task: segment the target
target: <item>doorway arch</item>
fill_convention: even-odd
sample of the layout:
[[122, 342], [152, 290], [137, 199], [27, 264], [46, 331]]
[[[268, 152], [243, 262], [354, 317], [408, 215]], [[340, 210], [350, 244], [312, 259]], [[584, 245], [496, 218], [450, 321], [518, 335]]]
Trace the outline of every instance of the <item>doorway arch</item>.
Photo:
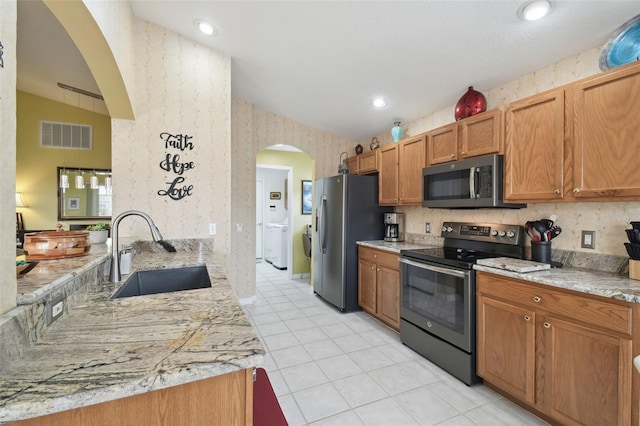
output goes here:
[[131, 120], [135, 119], [132, 104], [124, 80], [110, 46], [98, 24], [84, 2], [62, 2], [55, 0], [42, 0], [51, 11], [65, 29], [83, 56], [99, 88], [110, 115], [111, 119], [126, 119]]
[[[304, 253], [303, 240], [302, 235], [311, 223], [312, 215], [302, 213], [302, 181], [313, 181], [314, 162], [310, 155], [292, 146], [276, 146], [272, 145], [261, 150], [256, 155], [256, 180], [264, 181], [265, 187], [263, 201], [256, 199], [256, 217], [262, 213], [263, 221], [263, 227], [256, 223], [256, 252], [260, 251], [260, 240], [264, 241], [265, 257], [256, 261], [265, 261], [280, 269], [286, 265], [286, 273], [288, 278], [300, 278], [310, 275], [310, 263]], [[272, 253], [271, 248], [279, 249], [282, 232], [286, 232], [286, 263], [280, 259], [285, 253]]]

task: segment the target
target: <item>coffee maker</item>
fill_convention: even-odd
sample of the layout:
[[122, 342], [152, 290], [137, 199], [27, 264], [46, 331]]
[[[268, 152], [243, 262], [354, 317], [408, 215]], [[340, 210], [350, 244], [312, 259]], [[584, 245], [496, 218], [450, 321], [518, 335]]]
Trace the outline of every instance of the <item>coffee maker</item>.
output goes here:
[[404, 241], [404, 213], [385, 213], [384, 221], [385, 227], [385, 235], [384, 240], [390, 242], [399, 242]]

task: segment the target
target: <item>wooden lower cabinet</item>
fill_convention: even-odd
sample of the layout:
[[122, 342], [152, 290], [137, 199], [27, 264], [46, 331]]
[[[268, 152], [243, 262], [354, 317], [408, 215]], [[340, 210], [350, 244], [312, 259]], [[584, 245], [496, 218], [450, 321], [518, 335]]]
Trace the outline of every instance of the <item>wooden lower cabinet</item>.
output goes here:
[[396, 330], [399, 330], [400, 312], [400, 277], [398, 255], [390, 252], [359, 246], [358, 273], [358, 303], [365, 311]]
[[529, 283], [482, 272], [477, 273], [477, 373], [489, 384], [562, 425], [630, 425], [637, 421], [638, 397], [632, 394], [633, 366], [632, 307], [625, 303]]
[[249, 426], [253, 424], [253, 369], [245, 369], [239, 371], [168, 388], [129, 397], [92, 405], [13, 423], [22, 426], [30, 425], [39, 426], [115, 425], [166, 426], [182, 425], [199, 426], [222, 425], [245, 425]]

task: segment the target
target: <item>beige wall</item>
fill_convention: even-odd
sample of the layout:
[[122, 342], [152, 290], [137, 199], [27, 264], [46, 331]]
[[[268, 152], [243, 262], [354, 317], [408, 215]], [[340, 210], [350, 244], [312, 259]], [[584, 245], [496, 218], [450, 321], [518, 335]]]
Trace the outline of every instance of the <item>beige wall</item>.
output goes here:
[[[217, 234], [213, 237], [215, 249], [225, 253], [229, 252], [230, 207], [230, 58], [155, 25], [138, 19], [134, 19], [133, 36], [136, 62], [133, 103], [136, 114], [136, 121], [113, 120], [113, 157], [114, 215], [125, 210], [136, 209], [149, 213], [166, 239], [209, 237], [209, 223], [217, 223]], [[130, 218], [122, 222], [120, 234], [124, 237], [150, 238], [149, 230], [142, 220]], [[167, 155], [178, 155], [181, 163], [193, 163], [194, 168], [180, 173], [165, 170], [160, 166]], [[165, 132], [174, 135], [189, 136], [192, 148], [181, 149], [167, 145], [160, 135]], [[191, 194], [177, 200], [163, 194], [176, 179], [185, 181], [177, 183], [176, 188], [192, 186]]]
[[15, 306], [16, 300], [16, 283], [14, 258], [15, 254], [15, 207], [16, 138], [16, 35], [17, 10], [15, 1], [0, 1], [0, 40], [3, 46], [3, 57], [4, 67], [0, 69], [0, 206], [0, 314], [7, 312]]
[[[19, 91], [17, 95], [16, 174], [16, 190], [22, 193], [28, 208], [19, 209], [23, 214], [26, 228], [34, 230], [55, 229], [58, 213], [57, 167], [74, 167], [107, 169], [111, 168], [111, 121], [110, 117]], [[87, 125], [92, 126], [92, 150], [81, 150], [40, 147], [40, 120]], [[73, 222], [75, 223], [94, 223], [95, 221]], [[63, 222], [66, 230], [69, 222]]]
[[[526, 221], [549, 217], [550, 214], [557, 214], [557, 224], [563, 228], [563, 233], [553, 241], [554, 248], [627, 256], [623, 243], [626, 241], [625, 229], [632, 220], [640, 220], [640, 202], [582, 202], [580, 203], [549, 203], [529, 204], [526, 209], [516, 210], [499, 209], [495, 210], [484, 209], [459, 211], [411, 207], [395, 208], [406, 214], [406, 232], [424, 234], [425, 222], [431, 222], [432, 229], [439, 230], [444, 220], [468, 221], [479, 221], [520, 224], [524, 225]], [[602, 47], [597, 47], [503, 85], [490, 89], [473, 87], [486, 95], [489, 110], [508, 104], [511, 102], [600, 72], [597, 61]], [[452, 122], [454, 122], [454, 104], [435, 113], [404, 124], [405, 135], [409, 137]], [[580, 247], [581, 230], [596, 230], [596, 250], [584, 249]], [[390, 135], [386, 133], [378, 136], [382, 146], [392, 142]], [[464, 92], [466, 88], [461, 88], [460, 97]]]
[[314, 179], [336, 174], [340, 153], [352, 148], [356, 143], [257, 108], [247, 101], [234, 98], [232, 102], [232, 194], [232, 223], [252, 224], [244, 227], [247, 231], [233, 237], [231, 244], [231, 268], [229, 276], [237, 293], [243, 298], [255, 295], [255, 260], [256, 244], [254, 228], [256, 202], [255, 198], [256, 162], [258, 152], [272, 145], [279, 144], [291, 145], [307, 153], [315, 162]]

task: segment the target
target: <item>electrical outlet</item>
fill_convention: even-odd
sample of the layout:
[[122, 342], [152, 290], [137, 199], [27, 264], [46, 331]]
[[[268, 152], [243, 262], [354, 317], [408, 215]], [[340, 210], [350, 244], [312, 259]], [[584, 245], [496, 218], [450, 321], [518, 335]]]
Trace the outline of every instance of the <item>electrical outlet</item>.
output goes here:
[[595, 231], [590, 231], [582, 230], [581, 233], [581, 248], [595, 249]]
[[428, 222], [426, 222], [425, 225], [425, 233], [431, 233], [431, 224]]
[[64, 308], [64, 296], [59, 296], [48, 303], [46, 303], [45, 310], [45, 314], [46, 324], [49, 325], [59, 318], [63, 314]]
[[238, 233], [241, 233], [243, 230], [243, 224], [241, 223], [237, 223], [236, 225], [236, 229]]
[[216, 228], [216, 224], [214, 223], [210, 223], [209, 226], [209, 234], [212, 235], [216, 235], [217, 230]]

